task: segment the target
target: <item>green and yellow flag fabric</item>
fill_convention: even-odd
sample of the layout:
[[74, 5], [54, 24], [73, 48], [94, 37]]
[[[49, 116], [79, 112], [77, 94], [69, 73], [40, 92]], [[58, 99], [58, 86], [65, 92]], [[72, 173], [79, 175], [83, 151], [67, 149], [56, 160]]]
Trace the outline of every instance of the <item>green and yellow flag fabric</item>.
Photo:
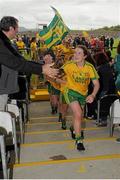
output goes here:
[[44, 40], [46, 45], [47, 45], [47, 48], [51, 48], [54, 45], [61, 43], [61, 42], [65, 37], [68, 34], [69, 30], [69, 29], [65, 24], [62, 18], [56, 9], [52, 7], [53, 11], [54, 9], [55, 15], [53, 19], [49, 25], [43, 30], [39, 32], [39, 36]]

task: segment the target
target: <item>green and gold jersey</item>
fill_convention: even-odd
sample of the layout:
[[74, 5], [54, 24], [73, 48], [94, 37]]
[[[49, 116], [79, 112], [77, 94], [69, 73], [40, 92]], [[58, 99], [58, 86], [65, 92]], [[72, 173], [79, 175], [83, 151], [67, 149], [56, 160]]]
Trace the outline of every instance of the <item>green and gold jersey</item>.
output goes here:
[[77, 62], [71, 61], [67, 63], [63, 66], [63, 68], [65, 73], [67, 77], [67, 81], [66, 86], [67, 88], [75, 91], [81, 94], [81, 95], [86, 96], [88, 91], [88, 86], [90, 82], [90, 80], [94, 80], [99, 78], [99, 77], [96, 70], [95, 69], [93, 65], [86, 61], [84, 65], [85, 66], [80, 67], [75, 63]]

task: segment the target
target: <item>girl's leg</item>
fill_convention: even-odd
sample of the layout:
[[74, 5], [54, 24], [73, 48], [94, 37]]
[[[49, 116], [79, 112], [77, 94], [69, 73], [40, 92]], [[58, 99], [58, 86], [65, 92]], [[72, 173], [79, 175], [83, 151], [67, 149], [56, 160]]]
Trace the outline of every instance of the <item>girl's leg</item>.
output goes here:
[[54, 113], [57, 113], [57, 110], [59, 106], [59, 96], [57, 95], [52, 95], [53, 107], [54, 107], [53, 110], [54, 108]]
[[75, 132], [76, 135], [80, 135], [81, 129], [82, 114], [83, 113], [81, 108], [78, 102], [77, 101], [73, 101], [75, 102], [70, 103], [70, 108], [72, 109], [73, 115], [73, 124]]
[[51, 112], [53, 115], [54, 113], [54, 104], [52, 94], [49, 94], [50, 100]]
[[68, 108], [68, 105], [67, 104], [63, 104], [62, 102], [61, 106], [62, 118], [61, 120], [62, 124], [61, 128], [65, 130], [66, 128], [66, 116]]
[[70, 108], [72, 109], [73, 115], [73, 126], [75, 127], [73, 127], [75, 131], [75, 137], [78, 151], [79, 150], [85, 150], [84, 146], [82, 142], [83, 138], [81, 136], [81, 124], [83, 116], [83, 111], [80, 105], [77, 101], [73, 101], [75, 102], [70, 103]]
[[59, 101], [59, 117], [58, 122], [61, 122], [62, 120], [62, 102]]
[[60, 92], [59, 97], [59, 117], [58, 121], [61, 122], [62, 122], [62, 119], [66, 119], [65, 118], [67, 112], [68, 106], [66, 103], [66, 102], [64, 98], [64, 94], [63, 96], [62, 92]]
[[52, 93], [50, 100], [51, 98], [51, 104], [52, 112], [50, 113], [54, 114], [57, 113], [57, 112], [59, 101], [58, 95], [53, 95]]

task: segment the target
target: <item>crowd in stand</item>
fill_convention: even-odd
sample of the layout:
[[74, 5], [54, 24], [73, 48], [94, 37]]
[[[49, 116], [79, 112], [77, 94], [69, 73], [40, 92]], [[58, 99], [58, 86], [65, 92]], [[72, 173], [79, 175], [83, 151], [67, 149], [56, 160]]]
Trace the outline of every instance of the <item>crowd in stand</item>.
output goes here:
[[[108, 49], [112, 50], [113, 48], [114, 43], [114, 39], [113, 37], [103, 36], [103, 35], [99, 37], [94, 37], [94, 35], [89, 36], [88, 34], [87, 37], [83, 36], [82, 33], [80, 33], [78, 34], [68, 35], [62, 43], [63, 44], [67, 43], [70, 47], [74, 48], [78, 45], [84, 45], [88, 48], [95, 51], [99, 51], [104, 49]], [[18, 33], [17, 37], [12, 40], [14, 46], [20, 50], [22, 52], [25, 48], [29, 54], [30, 50], [32, 51], [32, 53], [38, 50], [38, 49], [42, 52], [47, 49], [47, 47], [44, 42], [44, 40], [35, 36], [33, 37], [28, 36], [24, 34], [25, 35], [19, 35]], [[36, 56], [34, 57], [33, 53], [31, 58], [36, 59]]]

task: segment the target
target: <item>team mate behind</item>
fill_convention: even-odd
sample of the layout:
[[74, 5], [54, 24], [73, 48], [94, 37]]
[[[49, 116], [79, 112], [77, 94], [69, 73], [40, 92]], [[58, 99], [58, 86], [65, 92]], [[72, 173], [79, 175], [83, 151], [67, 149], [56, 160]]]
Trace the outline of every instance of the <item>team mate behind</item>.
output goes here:
[[19, 52], [23, 55], [24, 55], [25, 49], [25, 45], [21, 37], [19, 37], [17, 42], [16, 42]]
[[37, 63], [38, 59], [38, 55], [37, 48], [36, 37], [32, 37], [30, 45], [31, 55], [32, 60], [36, 61]]
[[[92, 103], [99, 89], [99, 84], [98, 77], [99, 77], [95, 69], [92, 64], [88, 63], [85, 59], [87, 58], [88, 52], [85, 46], [79, 45], [80, 46], [76, 47], [73, 59], [73, 61], [66, 63], [63, 67], [65, 73], [67, 77], [66, 89], [64, 92], [65, 99], [67, 103], [70, 107], [72, 111], [73, 115], [73, 125], [75, 133], [75, 138], [78, 151], [85, 150], [85, 148], [83, 144], [83, 137], [81, 137], [81, 124], [83, 117], [84, 112], [83, 111], [85, 103]], [[94, 86], [93, 90], [91, 94], [87, 96], [88, 88], [88, 86], [90, 82], [91, 79]]]
[[[60, 86], [59, 84], [55, 82], [54, 78], [51, 78], [47, 76], [45, 76], [46, 82], [47, 80], [48, 89], [50, 100], [51, 109], [52, 109], [51, 113], [53, 114], [57, 113], [57, 110], [59, 106], [59, 96], [60, 92], [59, 88], [60, 90]], [[50, 64], [54, 62], [55, 64], [55, 56], [52, 50], [49, 50], [44, 53], [44, 59], [43, 57], [45, 64]]]

